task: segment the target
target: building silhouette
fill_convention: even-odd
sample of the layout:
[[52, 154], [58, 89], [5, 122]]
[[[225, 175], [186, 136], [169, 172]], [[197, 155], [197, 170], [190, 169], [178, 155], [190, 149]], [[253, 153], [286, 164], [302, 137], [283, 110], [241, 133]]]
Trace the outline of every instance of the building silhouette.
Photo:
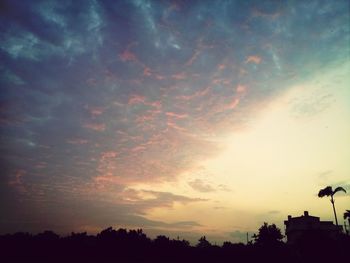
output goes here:
[[304, 211], [304, 215], [297, 217], [293, 217], [290, 215], [288, 215], [288, 220], [283, 221], [286, 227], [285, 231], [287, 238], [287, 244], [295, 244], [299, 240], [307, 235], [311, 235], [317, 232], [328, 238], [332, 239], [336, 239], [338, 235], [342, 232], [342, 227], [334, 225], [332, 221], [320, 221], [319, 217], [309, 215], [308, 211]]

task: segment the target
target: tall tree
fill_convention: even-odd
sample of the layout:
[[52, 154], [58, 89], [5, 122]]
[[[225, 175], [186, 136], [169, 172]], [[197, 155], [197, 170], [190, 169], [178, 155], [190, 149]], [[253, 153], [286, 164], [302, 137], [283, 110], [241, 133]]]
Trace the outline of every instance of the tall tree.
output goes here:
[[342, 187], [338, 187], [333, 190], [331, 186], [328, 186], [323, 189], [320, 190], [318, 194], [318, 197], [330, 196], [330, 202], [332, 203], [334, 215], [335, 217], [336, 224], [338, 227], [338, 222], [336, 213], [334, 196], [337, 192], [342, 191], [346, 193], [346, 190]]
[[255, 241], [256, 244], [265, 245], [273, 245], [282, 241], [283, 237], [283, 236], [280, 229], [274, 224], [270, 225], [268, 223], [264, 222], [264, 224], [259, 228], [258, 233], [259, 234], [254, 234], [253, 237]]

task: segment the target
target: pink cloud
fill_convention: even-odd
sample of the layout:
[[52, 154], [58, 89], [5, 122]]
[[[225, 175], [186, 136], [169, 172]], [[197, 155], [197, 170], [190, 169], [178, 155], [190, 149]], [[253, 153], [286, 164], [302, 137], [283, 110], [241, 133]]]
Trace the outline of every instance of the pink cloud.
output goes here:
[[231, 84], [231, 80], [227, 79], [223, 79], [222, 82], [223, 85], [227, 85], [226, 86]]
[[145, 115], [137, 116], [136, 121], [136, 123], [141, 124], [145, 122], [153, 121], [154, 119], [154, 115], [152, 114], [148, 114], [150, 115]]
[[137, 95], [135, 94], [133, 95], [129, 98], [128, 105], [140, 104], [140, 103], [144, 104], [146, 100], [147, 99], [143, 96]]
[[107, 159], [116, 158], [118, 155], [118, 153], [114, 151], [105, 151], [107, 152], [102, 152], [101, 155], [101, 159], [102, 161]]
[[115, 100], [112, 104], [118, 107], [124, 107], [124, 104], [120, 102], [116, 101]]
[[13, 187], [18, 191], [22, 193], [27, 193], [27, 190], [23, 182], [23, 177], [26, 175], [26, 171], [21, 169], [17, 169], [19, 170], [16, 170], [14, 175], [13, 175], [8, 183], [8, 185], [12, 186]]
[[[237, 107], [240, 101], [239, 97], [233, 97], [228, 103], [226, 99], [221, 101], [220, 103], [218, 102], [212, 105], [212, 106], [209, 112], [208, 110], [207, 116], [202, 116], [200, 119], [201, 125], [208, 127], [208, 124], [211, 128], [214, 126], [209, 123], [207, 123], [208, 118], [214, 114], [227, 111], [230, 110], [232, 110]], [[216, 128], [211, 130], [215, 131], [220, 124], [220, 121], [216, 123]], [[224, 118], [220, 119], [225, 122]]]
[[[130, 51], [130, 49], [133, 45], [137, 45], [137, 43], [133, 42], [132, 44], [131, 42], [123, 52], [119, 54], [120, 59], [124, 62], [129, 61], [135, 62], [138, 66], [142, 67], [143, 69], [142, 75], [146, 77], [150, 77], [154, 78], [158, 80], [162, 80], [166, 78], [153, 70], [144, 63], [137, 58], [137, 57], [134, 53]], [[132, 79], [128, 81], [134, 84], [141, 85], [142, 83], [142, 79]]]
[[230, 110], [234, 109], [239, 103], [239, 99], [237, 98], [233, 99], [232, 101], [226, 108]]
[[145, 122], [150, 122], [154, 120], [155, 120], [156, 116], [162, 112], [159, 110], [147, 110], [145, 114], [138, 116], [137, 115], [136, 122], [139, 124], [141, 124]]
[[212, 84], [215, 85], [217, 85], [221, 83], [222, 81], [223, 80], [219, 79], [216, 78], [212, 80]]
[[226, 65], [224, 64], [219, 64], [218, 66], [218, 70], [224, 70], [226, 67]]
[[140, 64], [143, 68], [143, 76], [147, 77], [151, 77], [156, 79], [158, 80], [162, 80], [166, 78], [166, 77], [159, 74], [155, 72], [150, 68], [143, 64], [144, 63], [139, 62]]
[[104, 112], [104, 108], [102, 107], [92, 107], [87, 105], [86, 104], [84, 108], [90, 113], [91, 117], [95, 118], [96, 117], [100, 115]]
[[151, 70], [149, 67], [144, 67], [143, 74], [145, 76], [151, 76], [152, 75]]
[[139, 145], [141, 146], [137, 146], [131, 149], [132, 152], [139, 152], [144, 150], [147, 148], [145, 146]]
[[186, 131], [186, 129], [177, 125], [174, 121], [168, 120], [167, 122], [167, 126], [173, 129], [180, 131]]
[[237, 85], [236, 90], [237, 93], [245, 93], [247, 89], [248, 88], [244, 85], [241, 84]]
[[101, 107], [94, 107], [90, 109], [90, 114], [94, 117], [95, 117], [102, 114], [104, 111], [105, 110]]
[[225, 85], [227, 86], [231, 84], [231, 80], [229, 79], [219, 78], [215, 78], [212, 80], [212, 84], [215, 85], [216, 85], [220, 84]]
[[188, 118], [188, 115], [186, 114], [180, 114], [173, 112], [167, 112], [165, 113], [168, 117], [172, 117], [178, 119]]
[[47, 165], [47, 163], [45, 162], [40, 162], [36, 164], [35, 167], [35, 168], [40, 169], [42, 169], [46, 167]]
[[181, 95], [176, 97], [177, 99], [184, 100], [186, 101], [191, 100], [195, 98], [202, 97], [208, 94], [211, 88], [209, 85], [208, 87], [204, 88], [206, 89], [200, 90], [191, 95]]
[[252, 55], [250, 56], [248, 56], [245, 62], [247, 65], [247, 63], [251, 63], [260, 64], [262, 59], [261, 58], [260, 56]]
[[[147, 105], [153, 105], [152, 108], [148, 108], [136, 117], [138, 121], [137, 128], [141, 137], [133, 139], [129, 131], [123, 129], [115, 131], [118, 133], [118, 155], [113, 151], [103, 152], [96, 156], [97, 162], [97, 173], [91, 183], [91, 190], [94, 186], [98, 194], [107, 194], [107, 192], [117, 185], [145, 182], [171, 181], [177, 179], [178, 174], [194, 165], [187, 158], [196, 159], [206, 156], [213, 151], [214, 146], [192, 134], [190, 129], [189, 129], [181, 123], [187, 119], [186, 111], [169, 109], [163, 113], [158, 108], [162, 107], [161, 101], [156, 101], [150, 102], [147, 97], [139, 95], [137, 96], [131, 96], [129, 100], [131, 104], [140, 103]], [[191, 95], [192, 98], [210, 94], [211, 87], [209, 86]], [[221, 107], [234, 108], [236, 105], [232, 102], [229, 104], [228, 98], [224, 98], [220, 104]], [[158, 114], [164, 114], [161, 119], [163, 123], [162, 127], [157, 127], [153, 120], [154, 116], [158, 121]], [[200, 115], [204, 118], [203, 122], [214, 130], [212, 123], [207, 122], [207, 116]], [[211, 108], [208, 111], [213, 107], [216, 101], [208, 96], [208, 102]], [[144, 128], [151, 130], [151, 136], [144, 136]], [[186, 156], [182, 153], [186, 151]], [[125, 174], [129, 176], [122, 176]]]
[[161, 101], [147, 101], [146, 97], [140, 95], [134, 94], [130, 96], [128, 103], [128, 105], [142, 104], [153, 107], [159, 110], [162, 106], [162, 105]]
[[127, 48], [125, 51], [120, 54], [119, 55], [120, 59], [124, 62], [128, 61], [132, 61], [136, 62], [137, 60], [136, 55], [128, 50]]
[[196, 60], [200, 53], [200, 52], [199, 50], [195, 50], [194, 54], [193, 54], [189, 60], [187, 61], [185, 65], [188, 66], [192, 65], [195, 60]]
[[[210, 49], [216, 47], [213, 45], [209, 45], [204, 43], [203, 39], [199, 39], [197, 47], [194, 52], [193, 54], [185, 64], [187, 66], [191, 66], [198, 57], [202, 51], [204, 51], [206, 49]], [[210, 26], [211, 22], [209, 20], [208, 26]]]
[[[190, 168], [191, 164], [181, 152], [190, 152], [194, 158], [204, 155], [203, 150], [204, 148], [206, 157], [211, 150], [212, 146], [198, 138], [177, 124], [172, 117], [168, 117], [167, 126], [164, 130], [155, 130], [150, 138], [147, 139], [143, 137], [137, 140], [131, 139], [129, 135], [123, 131], [118, 131], [118, 133], [127, 138], [127, 142], [133, 141], [134, 147], [123, 149], [119, 147], [118, 152], [124, 153], [116, 156], [118, 158], [108, 158], [115, 155], [109, 153], [99, 156], [98, 163], [97, 174], [91, 183], [91, 190], [99, 194], [108, 194], [113, 187], [143, 182], [153, 182], [174, 181], [181, 172]], [[129, 176], [118, 176], [125, 174]]]
[[187, 74], [184, 72], [179, 72], [181, 73], [174, 74], [173, 73], [172, 78], [178, 80], [183, 80], [187, 78]]
[[96, 131], [105, 131], [106, 127], [107, 126], [103, 123], [99, 124], [95, 123], [87, 123], [83, 126], [86, 128]]
[[165, 77], [161, 75], [157, 74], [156, 73], [155, 77], [157, 80], [161, 80], [165, 79]]
[[[95, 183], [95, 187], [93, 188], [97, 188], [99, 190], [104, 190], [114, 184], [119, 184], [119, 177], [113, 176], [113, 174], [111, 173], [107, 173], [102, 175], [97, 176], [93, 179]], [[92, 189], [95, 190], [97, 189]]]
[[154, 101], [147, 104], [155, 108], [160, 109], [162, 106], [162, 102], [160, 101]]

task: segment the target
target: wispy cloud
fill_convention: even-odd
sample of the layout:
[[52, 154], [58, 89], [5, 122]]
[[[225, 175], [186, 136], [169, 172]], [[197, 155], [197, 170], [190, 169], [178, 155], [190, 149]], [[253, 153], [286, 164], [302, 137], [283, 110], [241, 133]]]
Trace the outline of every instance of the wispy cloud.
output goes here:
[[263, 59], [259, 56], [253, 55], [249, 56], [248, 56], [245, 61], [245, 63], [251, 63], [260, 64], [262, 60]]
[[214, 187], [213, 187], [209, 184], [205, 183], [201, 180], [199, 179], [195, 179], [197, 180], [191, 181], [188, 183], [194, 190], [205, 193], [207, 192], [211, 192], [215, 191]]
[[106, 127], [107, 126], [103, 123], [88, 123], [84, 124], [84, 127], [95, 131], [99, 131], [100, 132], [105, 131]]

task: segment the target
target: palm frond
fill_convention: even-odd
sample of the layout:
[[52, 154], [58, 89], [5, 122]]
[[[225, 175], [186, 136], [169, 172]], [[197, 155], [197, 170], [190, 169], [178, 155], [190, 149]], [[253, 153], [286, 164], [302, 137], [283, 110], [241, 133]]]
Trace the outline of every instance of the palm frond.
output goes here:
[[345, 218], [343, 219], [350, 218], [350, 210], [346, 210], [346, 211], [343, 216]]
[[320, 190], [318, 194], [318, 197], [331, 196], [333, 193], [332, 187], [330, 186], [329, 186], [325, 187], [326, 188]]
[[342, 192], [346, 193], [346, 190], [342, 187], [338, 187], [334, 189], [336, 190], [333, 191], [333, 196], [336, 192], [340, 191], [344, 191]]

